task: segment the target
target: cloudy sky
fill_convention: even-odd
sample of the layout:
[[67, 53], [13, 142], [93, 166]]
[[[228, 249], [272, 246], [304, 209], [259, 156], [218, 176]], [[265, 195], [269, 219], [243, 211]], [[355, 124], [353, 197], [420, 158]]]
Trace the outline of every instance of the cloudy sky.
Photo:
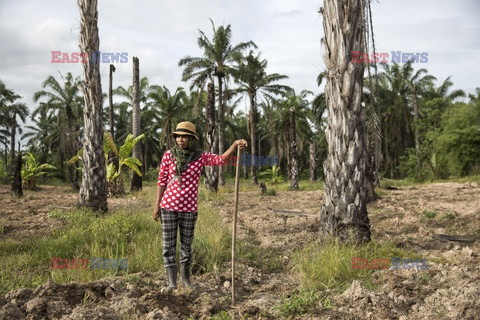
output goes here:
[[[324, 70], [319, 39], [323, 36], [322, 21], [317, 12], [323, 1], [318, 0], [126, 0], [99, 0], [99, 17], [100, 50], [104, 52], [128, 52], [128, 63], [117, 63], [114, 78], [114, 87], [121, 85], [126, 87], [131, 84], [132, 72], [131, 58], [136, 55], [140, 60], [140, 74], [149, 78], [151, 84], [165, 85], [172, 91], [178, 86], [189, 87], [181, 79], [182, 68], [178, 67], [178, 60], [186, 55], [201, 56], [196, 40], [201, 29], [209, 36], [213, 33], [209, 17], [218, 25], [232, 25], [232, 43], [254, 40], [263, 56], [269, 61], [268, 72], [276, 72], [290, 76], [284, 83], [298, 90], [306, 89], [316, 92], [323, 90], [316, 86], [316, 76]], [[456, 89], [473, 92], [475, 87], [480, 87], [480, 0], [407, 0], [401, 1], [375, 0], [372, 4], [377, 52], [428, 52], [428, 62], [415, 65], [424, 68], [441, 80], [451, 75]], [[32, 99], [33, 93], [41, 89], [41, 84], [50, 74], [59, 79], [68, 72], [78, 75], [82, 74], [81, 64], [51, 63], [52, 57], [51, 51], [78, 52], [79, 13], [75, 0], [0, 0], [0, 78], [8, 87], [24, 97], [25, 101], [32, 111], [36, 106]], [[108, 62], [101, 65], [103, 91], [108, 88]]]

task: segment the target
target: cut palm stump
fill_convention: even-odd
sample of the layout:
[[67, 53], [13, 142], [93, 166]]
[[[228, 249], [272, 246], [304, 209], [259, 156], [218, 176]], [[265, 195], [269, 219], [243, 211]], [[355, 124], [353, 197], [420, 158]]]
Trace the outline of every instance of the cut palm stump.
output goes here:
[[459, 235], [455, 235], [437, 234], [433, 233], [432, 236], [433, 238], [441, 240], [454, 241], [461, 242], [472, 243], [476, 241], [478, 237], [474, 235], [467, 235], [463, 236]]

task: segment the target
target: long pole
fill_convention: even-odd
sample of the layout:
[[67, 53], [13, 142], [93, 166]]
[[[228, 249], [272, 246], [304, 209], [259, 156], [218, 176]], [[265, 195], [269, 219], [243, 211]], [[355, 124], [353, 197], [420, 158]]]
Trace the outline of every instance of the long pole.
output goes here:
[[235, 305], [236, 301], [235, 292], [235, 267], [236, 245], [236, 231], [237, 223], [238, 201], [239, 186], [240, 166], [240, 162], [241, 148], [239, 145], [237, 148], [236, 177], [235, 180], [235, 189], [234, 208], [233, 221], [232, 244], [232, 305]]

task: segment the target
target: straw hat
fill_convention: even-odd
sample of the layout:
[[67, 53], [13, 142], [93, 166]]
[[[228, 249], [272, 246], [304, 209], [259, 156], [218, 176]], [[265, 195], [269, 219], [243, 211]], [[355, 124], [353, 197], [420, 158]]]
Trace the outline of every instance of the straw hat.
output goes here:
[[171, 133], [171, 137], [175, 137], [175, 135], [188, 135], [192, 136], [198, 140], [200, 140], [199, 139], [196, 132], [196, 128], [194, 124], [188, 121], [184, 121], [186, 122], [180, 122], [177, 126], [174, 132]]

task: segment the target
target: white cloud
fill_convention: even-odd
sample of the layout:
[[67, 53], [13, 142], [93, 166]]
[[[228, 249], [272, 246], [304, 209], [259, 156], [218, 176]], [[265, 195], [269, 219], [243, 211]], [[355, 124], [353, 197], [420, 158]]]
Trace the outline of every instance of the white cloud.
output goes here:
[[[208, 35], [212, 35], [211, 18], [217, 26], [230, 24], [232, 28], [232, 42], [253, 40], [259, 47], [263, 57], [269, 61], [268, 72], [288, 75], [289, 79], [283, 82], [298, 90], [307, 89], [317, 92], [316, 77], [324, 68], [319, 40], [323, 35], [321, 18], [317, 12], [323, 1], [317, 0], [211, 0], [207, 1], [185, 0], [139, 0], [131, 1], [101, 0], [99, 4], [99, 29], [101, 50], [108, 52], [128, 52], [129, 64], [117, 64], [117, 70], [114, 76], [114, 86], [130, 86], [132, 79], [131, 57], [138, 56], [140, 60], [140, 74], [149, 78], [151, 84], [165, 85], [172, 91], [178, 86], [188, 88], [188, 84], [181, 82], [181, 68], [177, 65], [179, 59], [187, 55], [196, 56], [202, 55], [196, 44], [199, 28]], [[441, 80], [451, 74], [456, 88], [470, 88], [479, 86], [480, 63], [478, 63], [480, 46], [479, 30], [480, 8], [478, 1], [470, 0], [460, 3], [444, 0], [415, 1], [409, 0], [398, 2], [382, 0], [372, 2], [377, 51], [428, 51], [429, 62], [418, 67], [424, 67]], [[58, 78], [58, 72], [82, 75], [82, 65], [52, 64], [50, 50], [78, 51], [79, 12], [75, 1], [46, 0], [42, 1], [26, 0], [2, 0], [0, 7], [0, 58], [0, 76], [7, 86], [24, 96], [31, 109], [36, 106], [30, 101], [33, 93], [41, 88], [41, 84], [50, 74]], [[108, 64], [101, 64], [103, 90], [108, 88]]]

